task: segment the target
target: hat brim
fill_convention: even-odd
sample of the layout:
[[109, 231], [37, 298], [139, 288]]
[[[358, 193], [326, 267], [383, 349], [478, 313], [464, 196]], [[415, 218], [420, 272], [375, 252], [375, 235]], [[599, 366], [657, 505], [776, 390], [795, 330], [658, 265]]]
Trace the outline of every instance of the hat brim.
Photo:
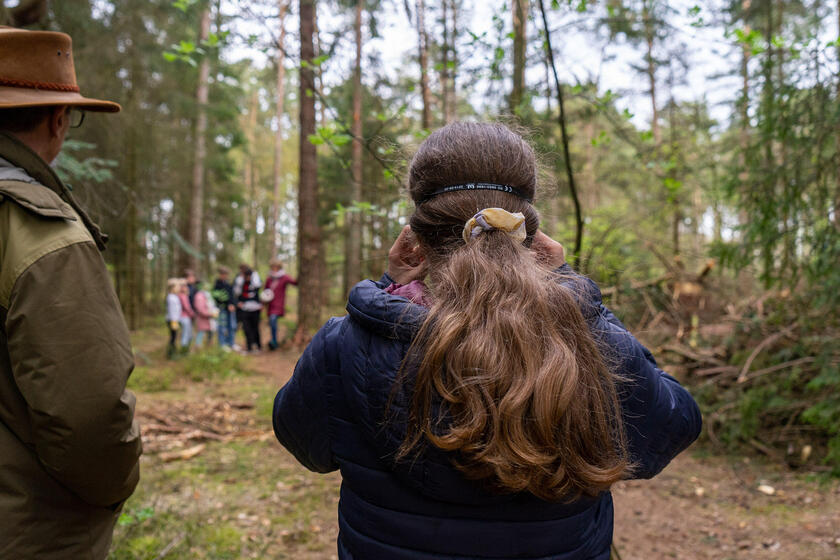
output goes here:
[[119, 112], [122, 107], [118, 104], [110, 101], [87, 98], [78, 93], [42, 90], [17, 87], [0, 86], [0, 109], [34, 107], [60, 105], [78, 107], [86, 111], [114, 113]]

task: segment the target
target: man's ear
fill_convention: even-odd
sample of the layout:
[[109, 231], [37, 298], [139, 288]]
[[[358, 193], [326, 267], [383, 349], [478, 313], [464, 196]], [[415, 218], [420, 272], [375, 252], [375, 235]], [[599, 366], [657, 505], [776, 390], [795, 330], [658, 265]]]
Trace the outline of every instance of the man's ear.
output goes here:
[[68, 126], [69, 114], [69, 106], [61, 106], [55, 108], [50, 114], [48, 121], [48, 126], [51, 137], [60, 137], [65, 131]]

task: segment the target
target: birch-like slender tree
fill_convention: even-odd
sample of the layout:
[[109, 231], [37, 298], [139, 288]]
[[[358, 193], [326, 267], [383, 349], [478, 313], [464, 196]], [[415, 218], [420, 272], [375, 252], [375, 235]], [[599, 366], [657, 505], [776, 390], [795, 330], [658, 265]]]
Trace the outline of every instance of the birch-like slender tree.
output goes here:
[[429, 82], [428, 59], [428, 49], [429, 39], [425, 24], [425, 0], [416, 0], [416, 20], [418, 36], [418, 48], [420, 71], [421, 74], [420, 79], [422, 103], [422, 115], [421, 124], [423, 129], [428, 130], [431, 126], [431, 96]]
[[274, 146], [273, 181], [272, 209], [269, 228], [271, 256], [276, 257], [278, 252], [277, 227], [279, 220], [281, 192], [283, 183], [283, 167], [282, 163], [283, 151], [283, 139], [282, 126], [284, 110], [285, 92], [285, 40], [286, 36], [285, 21], [289, 5], [289, 0], [278, 0], [279, 20], [279, 35], [276, 56], [276, 62], [277, 68], [275, 102], [277, 127], [275, 131]]
[[[209, 84], [210, 60], [208, 56], [203, 56], [199, 64], [198, 81], [195, 94], [197, 115], [196, 120], [194, 139], [195, 144], [188, 224], [188, 240], [193, 249], [189, 256], [191, 267], [197, 271], [200, 265], [200, 257], [203, 239], [203, 223], [205, 184], [205, 174], [207, 119], [207, 106], [209, 95]], [[205, 43], [209, 37], [211, 18], [211, 9], [208, 1], [201, 13], [198, 44]]]
[[[362, 19], [364, 8], [364, 0], [356, 0], [354, 25], [355, 45], [356, 49], [353, 82], [352, 115], [351, 132], [352, 136], [351, 155], [352, 188], [351, 197], [351, 204], [355, 204], [361, 201], [362, 197], [363, 165], [363, 154], [362, 101], [362, 48], [363, 44], [362, 25]], [[360, 213], [356, 211], [347, 212], [347, 225], [348, 229], [347, 248], [345, 259], [345, 293], [352, 286], [361, 279], [361, 265], [362, 217]]]

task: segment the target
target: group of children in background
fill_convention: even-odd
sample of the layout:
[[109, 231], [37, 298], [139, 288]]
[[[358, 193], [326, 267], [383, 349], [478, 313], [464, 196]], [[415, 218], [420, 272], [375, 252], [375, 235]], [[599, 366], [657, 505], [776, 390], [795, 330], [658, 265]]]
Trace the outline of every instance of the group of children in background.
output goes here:
[[236, 325], [241, 324], [245, 339], [245, 351], [250, 353], [262, 351], [262, 346], [259, 326], [262, 309], [266, 308], [272, 337], [267, 346], [272, 350], [278, 348], [278, 319], [285, 315], [285, 293], [288, 285], [296, 285], [297, 281], [284, 272], [282, 260], [272, 259], [269, 264], [270, 272], [264, 286], [257, 271], [245, 264], [239, 265], [239, 273], [231, 283], [230, 278], [230, 269], [224, 266], [218, 267], [218, 276], [210, 292], [191, 270], [186, 270], [183, 278], [169, 278], [166, 302], [166, 319], [169, 330], [168, 358], [173, 358], [180, 354], [187, 353], [193, 344], [198, 348], [202, 347], [206, 337], [208, 345], [212, 343], [213, 333], [218, 332], [218, 346], [224, 349], [243, 350], [235, 342]]

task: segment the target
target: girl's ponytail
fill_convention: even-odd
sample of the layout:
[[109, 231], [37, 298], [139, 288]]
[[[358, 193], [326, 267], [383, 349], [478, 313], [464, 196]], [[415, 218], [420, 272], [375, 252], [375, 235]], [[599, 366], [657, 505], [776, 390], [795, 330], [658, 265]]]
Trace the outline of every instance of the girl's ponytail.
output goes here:
[[[457, 123], [435, 132], [424, 142], [412, 163], [409, 187], [415, 201], [421, 200], [410, 224], [425, 250], [430, 268], [431, 308], [404, 362], [403, 372], [416, 371], [412, 385], [406, 436], [397, 456], [405, 459], [426, 442], [453, 453], [455, 464], [468, 478], [480, 480], [503, 492], [528, 491], [546, 500], [571, 500], [582, 494], [595, 495], [623, 477], [628, 467], [624, 434], [615, 382], [582, 316], [574, 293], [550, 270], [541, 265], [527, 246], [538, 228], [538, 215], [526, 198], [533, 198], [535, 186], [534, 155], [527, 143], [504, 126]], [[464, 225], [478, 210], [495, 207], [524, 214], [526, 235], [525, 245], [501, 230], [481, 231], [464, 242]], [[515, 187], [517, 194], [496, 190], [449, 192], [427, 199], [427, 194], [463, 181], [486, 181]]]

